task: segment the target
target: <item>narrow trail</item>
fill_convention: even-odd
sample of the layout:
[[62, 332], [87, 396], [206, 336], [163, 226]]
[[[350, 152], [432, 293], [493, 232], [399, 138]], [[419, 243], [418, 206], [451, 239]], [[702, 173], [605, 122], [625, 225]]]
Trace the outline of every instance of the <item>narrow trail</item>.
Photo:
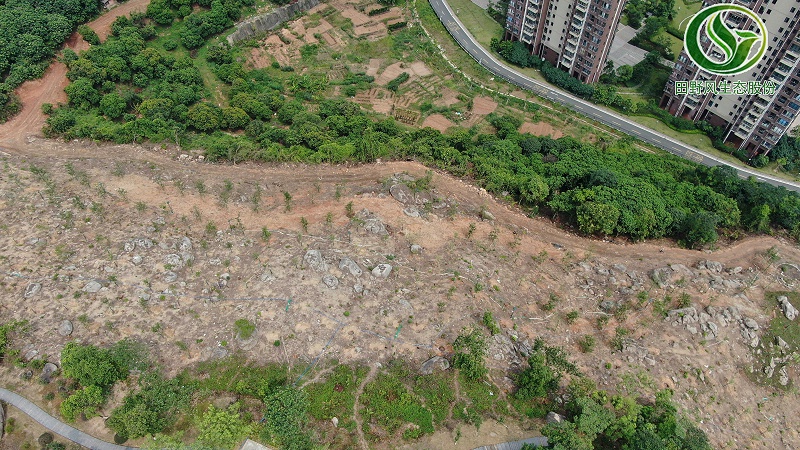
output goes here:
[[365, 437], [362, 425], [362, 419], [360, 415], [360, 410], [359, 405], [360, 401], [360, 397], [363, 393], [365, 386], [374, 379], [378, 369], [378, 365], [373, 365], [368, 373], [358, 388], [355, 394], [354, 408], [353, 417], [356, 423], [356, 429], [358, 436], [358, 440], [361, 448], [365, 450], [369, 450], [369, 446]]
[[109, 443], [96, 438], [72, 427], [50, 415], [34, 403], [23, 397], [13, 392], [6, 389], [0, 388], [0, 400], [10, 404], [29, 416], [44, 427], [61, 436], [75, 443], [92, 450], [136, 450], [136, 447], [130, 447]]

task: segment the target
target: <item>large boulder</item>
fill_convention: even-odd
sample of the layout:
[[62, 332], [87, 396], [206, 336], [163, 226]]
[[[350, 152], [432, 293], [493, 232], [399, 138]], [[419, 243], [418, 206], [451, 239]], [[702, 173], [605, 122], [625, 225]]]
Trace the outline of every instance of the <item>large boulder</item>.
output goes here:
[[425, 375], [429, 375], [437, 371], [442, 371], [447, 370], [450, 366], [449, 361], [443, 357], [439, 356], [434, 356], [428, 360], [423, 363], [419, 370], [420, 374]]
[[359, 265], [351, 259], [347, 257], [343, 257], [340, 261], [338, 266], [340, 270], [347, 270], [350, 274], [354, 276], [359, 277], [363, 272]]
[[779, 304], [785, 316], [790, 320], [794, 320], [798, 315], [798, 310], [789, 302], [788, 297], [784, 296], [780, 296], [778, 299]]
[[413, 203], [414, 199], [414, 195], [410, 188], [406, 184], [400, 183], [401, 184], [396, 184], [390, 187], [389, 191], [393, 198], [398, 201], [404, 204]]
[[96, 293], [102, 289], [102, 285], [99, 281], [95, 280], [91, 280], [93, 281], [90, 281], [84, 286], [82, 290], [87, 293]]
[[65, 320], [60, 323], [58, 330], [59, 335], [66, 337], [72, 334], [74, 328], [72, 322], [68, 320]]
[[40, 283], [31, 283], [29, 284], [28, 284], [24, 292], [24, 298], [30, 298], [37, 294], [41, 290], [42, 286]]
[[318, 250], [308, 250], [304, 257], [304, 263], [310, 267], [314, 270], [318, 272], [323, 272], [328, 269], [328, 265], [324, 260], [320, 251]]
[[566, 419], [565, 417], [559, 414], [552, 411], [548, 412], [546, 416], [546, 420], [547, 424], [555, 424], [564, 422]]
[[379, 278], [388, 278], [392, 271], [392, 266], [388, 264], [378, 264], [371, 272], [374, 277]]

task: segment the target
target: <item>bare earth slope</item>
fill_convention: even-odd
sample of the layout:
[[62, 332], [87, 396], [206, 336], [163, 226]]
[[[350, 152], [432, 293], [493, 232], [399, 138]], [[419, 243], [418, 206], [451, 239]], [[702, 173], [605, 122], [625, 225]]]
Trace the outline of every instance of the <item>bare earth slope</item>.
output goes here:
[[[520, 343], [539, 337], [568, 349], [582, 369], [606, 389], [651, 397], [656, 389], [673, 387], [678, 402], [718, 446], [761, 448], [800, 448], [800, 404], [792, 381], [785, 392], [751, 383], [747, 374], [755, 361], [744, 319], [751, 318], [763, 329], [780, 310], [764, 300], [764, 293], [794, 286], [796, 274], [779, 263], [800, 261], [797, 246], [772, 237], [744, 238], [709, 254], [676, 248], [665, 242], [635, 244], [587, 239], [563, 231], [544, 218], [528, 218], [469, 184], [442, 174], [434, 174], [429, 188], [416, 193], [403, 187], [424, 176], [427, 168], [410, 161], [352, 167], [309, 166], [211, 165], [171, 150], [33, 140], [24, 150], [5, 150], [0, 178], [0, 317], [31, 320], [33, 330], [23, 344], [22, 354], [48, 355], [56, 363], [63, 344], [72, 338], [104, 345], [126, 336], [144, 340], [172, 374], [191, 363], [239, 351], [255, 361], [277, 360], [306, 366], [317, 357], [369, 362], [401, 357], [416, 363], [451, 350], [449, 344], [462, 328], [478, 322], [484, 311], [491, 311], [506, 331], [490, 345], [490, 366], [503, 370], [521, 362], [511, 335]], [[34, 399], [41, 398], [40, 385], [20, 381], [13, 369], [2, 373], [3, 384]], [[676, 308], [681, 295], [697, 308], [694, 321], [676, 315], [665, 321], [655, 310]], [[241, 317], [257, 324], [254, 338], [238, 340], [232, 323]], [[82, 425], [99, 438], [112, 439], [98, 417]], [[632, 330], [621, 351], [610, 346], [617, 326]], [[577, 340], [585, 335], [593, 335], [599, 344], [593, 353], [580, 353]], [[385, 263], [393, 267], [387, 279], [373, 276], [370, 270]], [[68, 337], [56, 332], [64, 319], [75, 327]], [[508, 391], [513, 386], [500, 376], [493, 381]], [[580, 312], [575, 323], [565, 321], [567, 311]], [[797, 367], [788, 366], [787, 375], [794, 381]], [[495, 219], [481, 220], [482, 210], [488, 211]], [[600, 316], [610, 317], [604, 327], [597, 324]], [[771, 247], [778, 256], [766, 257]]]

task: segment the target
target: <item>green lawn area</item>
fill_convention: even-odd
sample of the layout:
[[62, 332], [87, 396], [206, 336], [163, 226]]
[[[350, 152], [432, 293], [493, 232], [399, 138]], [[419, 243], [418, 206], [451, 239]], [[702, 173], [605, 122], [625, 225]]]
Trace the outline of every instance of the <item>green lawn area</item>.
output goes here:
[[666, 39], [669, 43], [668, 47], [671, 49], [676, 61], [683, 48], [683, 41], [668, 33], [662, 29], [659, 33], [655, 35], [654, 39], [661, 40]]
[[699, 11], [702, 7], [702, 2], [700, 1], [691, 2], [687, 5], [684, 0], [681, 0], [676, 2], [675, 10], [677, 14], [676, 15], [671, 22], [672, 26], [684, 32], [688, 20], [684, 20]]
[[450, 7], [454, 11], [459, 19], [475, 38], [480, 43], [487, 49], [492, 38], [500, 38], [502, 33], [502, 26], [492, 19], [487, 12], [475, 4], [470, 0], [448, 0]]

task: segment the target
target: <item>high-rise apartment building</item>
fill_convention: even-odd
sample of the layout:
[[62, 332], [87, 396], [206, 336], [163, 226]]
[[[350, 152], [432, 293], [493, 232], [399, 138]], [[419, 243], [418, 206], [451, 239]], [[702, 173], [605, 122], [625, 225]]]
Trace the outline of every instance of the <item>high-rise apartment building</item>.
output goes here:
[[[800, 0], [786, 0], [716, 1], [704, 1], [704, 6], [722, 3], [734, 3], [748, 8], [757, 14], [767, 29], [767, 50], [760, 63], [744, 73], [730, 76], [714, 75], [702, 69], [691, 61], [684, 50], [681, 54], [665, 88], [660, 105], [674, 115], [695, 121], [706, 121], [725, 130], [724, 139], [726, 143], [746, 152], [751, 157], [757, 154], [767, 154], [784, 133], [800, 124], [800, 13]], [[725, 21], [731, 28], [746, 29], [759, 33], [758, 29], [746, 15], [730, 12], [725, 15]], [[695, 89], [685, 92], [678, 87], [687, 81], [693, 82], [695, 86], [708, 84], [709, 89]], [[712, 89], [716, 86], [740, 86], [739, 91]], [[759, 84], [776, 86], [776, 89], [758, 89]], [[705, 38], [700, 38], [708, 50], [712, 43]]]
[[584, 82], [593, 83], [598, 80], [604, 69], [608, 53], [626, 0], [510, 0], [507, 15], [505, 38], [519, 41], [528, 46], [532, 53], [539, 56]]

